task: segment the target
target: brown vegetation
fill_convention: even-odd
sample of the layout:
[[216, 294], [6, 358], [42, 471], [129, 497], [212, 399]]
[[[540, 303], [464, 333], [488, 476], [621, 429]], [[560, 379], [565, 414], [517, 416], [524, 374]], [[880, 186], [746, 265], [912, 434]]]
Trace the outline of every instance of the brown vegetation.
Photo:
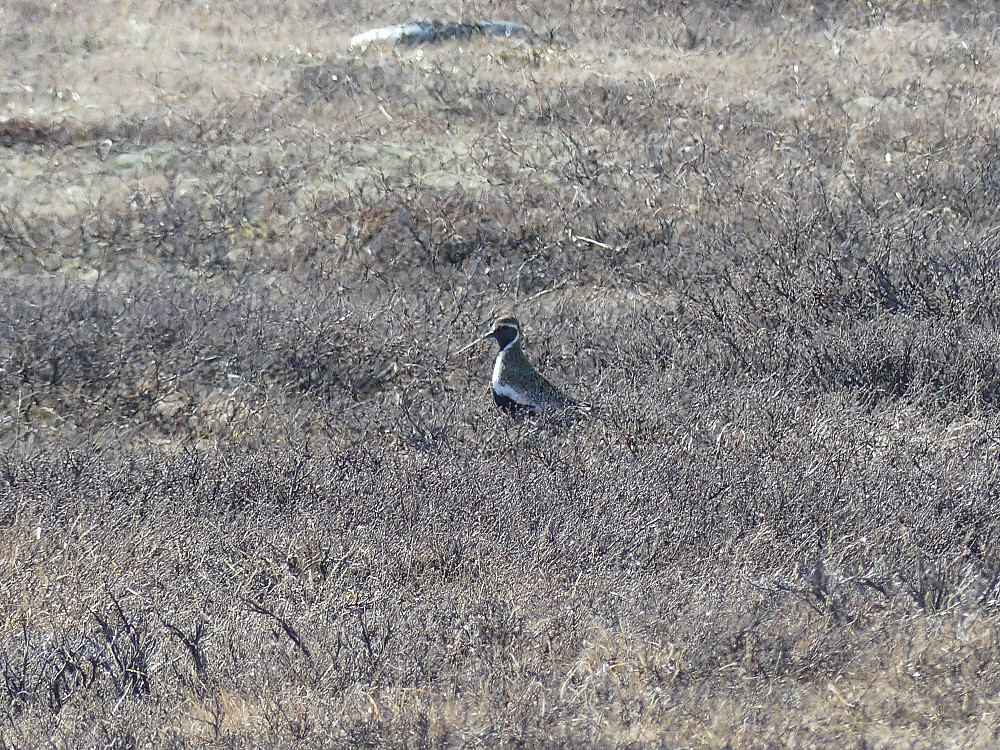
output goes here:
[[[157, 4], [19, 4], [3, 9], [0, 229], [0, 747], [993, 747], [997, 742], [1000, 573], [1000, 263], [1000, 138], [995, 87], [1000, 19], [991, 3], [662, 3], [463, 6], [469, 18], [510, 18], [571, 40], [566, 48], [529, 41], [470, 40], [429, 47], [349, 49], [351, 33], [411, 17], [450, 18], [451, 6], [396, 4], [376, 11], [353, 2], [294, 4], [277, 15], [266, 4]], [[519, 315], [541, 370], [593, 409], [584, 415], [512, 420], [494, 409], [487, 390], [492, 350], [457, 351], [506, 309]]]

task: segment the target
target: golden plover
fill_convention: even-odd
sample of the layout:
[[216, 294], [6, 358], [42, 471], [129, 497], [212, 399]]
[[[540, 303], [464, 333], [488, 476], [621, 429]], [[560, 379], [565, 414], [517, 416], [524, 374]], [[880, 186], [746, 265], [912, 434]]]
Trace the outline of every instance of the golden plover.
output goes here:
[[495, 324], [493, 331], [483, 338], [494, 338], [501, 348], [496, 358], [491, 380], [494, 402], [502, 409], [510, 413], [525, 411], [535, 414], [572, 405], [573, 401], [564, 395], [535, 369], [524, 353], [523, 348], [524, 338], [518, 320], [511, 316], [501, 317]]

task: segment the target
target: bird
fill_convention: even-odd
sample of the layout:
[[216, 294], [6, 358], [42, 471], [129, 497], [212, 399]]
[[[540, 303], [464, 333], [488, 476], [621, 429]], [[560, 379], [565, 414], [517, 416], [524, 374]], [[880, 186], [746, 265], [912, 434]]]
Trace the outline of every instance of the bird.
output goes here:
[[491, 380], [493, 398], [499, 408], [511, 414], [526, 411], [533, 415], [569, 406], [574, 403], [536, 370], [523, 352], [524, 338], [519, 321], [514, 316], [505, 316], [497, 319], [492, 331], [480, 340], [492, 338], [499, 344], [500, 350], [496, 358]]

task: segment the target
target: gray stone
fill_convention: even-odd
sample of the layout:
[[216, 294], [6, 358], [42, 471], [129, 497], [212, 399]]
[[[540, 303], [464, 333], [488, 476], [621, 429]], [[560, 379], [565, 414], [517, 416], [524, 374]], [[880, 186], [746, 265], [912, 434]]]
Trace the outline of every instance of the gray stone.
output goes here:
[[504, 21], [446, 22], [445, 21], [412, 21], [374, 29], [353, 36], [350, 41], [351, 46], [364, 47], [380, 43], [414, 45], [439, 43], [452, 40], [466, 40], [478, 37], [509, 38], [547, 38], [558, 41], [554, 36], [539, 34], [527, 25]]

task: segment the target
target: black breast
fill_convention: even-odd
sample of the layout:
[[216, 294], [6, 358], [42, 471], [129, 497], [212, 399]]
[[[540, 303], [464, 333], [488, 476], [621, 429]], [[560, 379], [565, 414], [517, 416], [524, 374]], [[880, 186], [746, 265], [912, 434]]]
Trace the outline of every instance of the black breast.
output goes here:
[[493, 397], [495, 402], [498, 407], [509, 414], [513, 414], [527, 412], [534, 414], [537, 410], [532, 406], [519, 403], [508, 397], [493, 390]]

